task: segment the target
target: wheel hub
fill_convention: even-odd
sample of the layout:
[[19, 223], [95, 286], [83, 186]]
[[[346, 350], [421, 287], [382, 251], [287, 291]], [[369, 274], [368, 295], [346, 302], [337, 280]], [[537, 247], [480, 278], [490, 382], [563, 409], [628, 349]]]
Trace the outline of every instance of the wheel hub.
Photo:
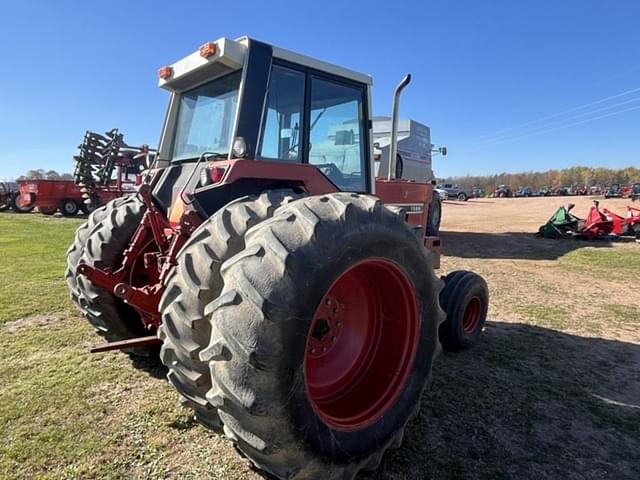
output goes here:
[[307, 335], [304, 365], [306, 389], [314, 411], [327, 424], [336, 430], [353, 431], [367, 427], [384, 415], [403, 390], [412, 368], [419, 337], [419, 314], [416, 292], [405, 272], [396, 264], [383, 258], [370, 258], [352, 265], [337, 278], [318, 304]]
[[308, 357], [317, 358], [330, 354], [332, 349], [336, 346], [341, 334], [343, 325], [344, 307], [333, 296], [328, 295], [318, 307], [316, 314], [317, 319], [314, 322], [310, 336], [308, 340]]
[[475, 296], [470, 300], [465, 309], [463, 320], [463, 331], [466, 333], [471, 333], [475, 330], [477, 326], [480, 321], [482, 314], [482, 303], [479, 297]]

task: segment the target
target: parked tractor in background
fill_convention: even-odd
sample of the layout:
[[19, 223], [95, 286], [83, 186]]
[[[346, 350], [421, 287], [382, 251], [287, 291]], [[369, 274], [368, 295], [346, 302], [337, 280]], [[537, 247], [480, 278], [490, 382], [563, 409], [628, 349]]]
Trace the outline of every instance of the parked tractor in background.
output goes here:
[[584, 196], [589, 194], [590, 190], [588, 186], [586, 185], [578, 185], [580, 186], [575, 186], [573, 189], [573, 194], [579, 196]]
[[481, 198], [485, 196], [485, 192], [484, 191], [481, 187], [476, 186], [472, 188], [472, 194], [473, 198]]
[[493, 198], [508, 198], [513, 197], [513, 192], [508, 186], [504, 185], [499, 185], [494, 191], [492, 195]]
[[620, 185], [621, 184], [611, 184], [605, 191], [604, 195], [605, 199], [612, 198], [621, 198], [622, 196], [622, 189]]
[[0, 211], [4, 211], [10, 209], [14, 209], [15, 211], [16, 200], [19, 195], [19, 188], [17, 182], [6, 182], [2, 181], [4, 182], [0, 182]]
[[530, 187], [520, 187], [515, 193], [515, 197], [531, 197], [536, 195]]
[[553, 193], [550, 187], [544, 186], [539, 190], [539, 196], [552, 196], [553, 194]]
[[488, 290], [484, 279], [469, 271], [455, 271], [441, 279], [434, 273], [439, 264], [440, 238], [430, 234], [429, 206], [434, 196], [432, 183], [395, 178], [399, 96], [411, 79], [407, 75], [395, 91], [387, 170], [375, 172], [370, 76], [243, 37], [235, 41], [223, 38], [203, 45], [198, 51], [159, 71], [160, 86], [171, 93], [156, 161], [149, 177], [135, 195], [116, 199], [93, 212], [68, 251], [66, 277], [71, 295], [86, 318], [108, 342], [93, 350], [122, 349], [133, 355], [158, 355], [168, 369], [168, 378], [203, 425], [224, 432], [256, 466], [281, 479], [351, 479], [362, 469], [376, 469], [386, 449], [399, 446], [408, 420], [416, 413], [440, 343], [448, 350], [466, 349], [477, 341], [488, 313]]

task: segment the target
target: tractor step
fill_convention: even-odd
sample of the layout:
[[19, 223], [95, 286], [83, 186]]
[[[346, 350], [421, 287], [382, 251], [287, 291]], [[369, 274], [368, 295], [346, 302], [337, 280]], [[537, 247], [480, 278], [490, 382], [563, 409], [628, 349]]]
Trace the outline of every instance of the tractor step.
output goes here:
[[153, 335], [153, 336], [140, 337], [119, 341], [103, 343], [90, 348], [90, 353], [95, 353], [108, 351], [143, 347], [160, 343], [161, 341], [157, 336]]

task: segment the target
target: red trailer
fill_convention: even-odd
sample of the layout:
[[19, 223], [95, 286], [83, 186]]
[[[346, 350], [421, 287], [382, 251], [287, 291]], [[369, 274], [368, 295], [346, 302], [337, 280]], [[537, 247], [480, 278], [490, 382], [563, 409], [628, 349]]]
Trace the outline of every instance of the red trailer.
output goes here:
[[16, 200], [16, 211], [25, 212], [37, 207], [39, 212], [46, 215], [52, 215], [59, 210], [65, 216], [75, 215], [80, 211], [87, 214], [94, 209], [95, 204], [99, 205], [104, 204], [113, 199], [133, 191], [137, 182], [134, 178], [123, 181], [118, 181], [107, 187], [96, 187], [93, 192], [97, 197], [97, 202], [90, 207], [84, 203], [83, 194], [80, 187], [72, 180], [18, 180], [20, 195]]

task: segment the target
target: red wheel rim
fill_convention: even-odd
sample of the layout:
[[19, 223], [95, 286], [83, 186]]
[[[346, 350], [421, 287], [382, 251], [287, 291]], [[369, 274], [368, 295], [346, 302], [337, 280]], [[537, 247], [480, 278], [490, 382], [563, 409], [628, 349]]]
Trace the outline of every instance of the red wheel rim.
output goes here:
[[482, 304], [480, 298], [475, 295], [468, 303], [464, 313], [463, 324], [463, 331], [466, 333], [472, 333], [476, 328], [480, 321], [482, 313]]
[[415, 289], [405, 273], [396, 263], [380, 258], [370, 258], [351, 266], [336, 279], [317, 306], [307, 337], [304, 364], [306, 389], [314, 411], [327, 424], [336, 430], [349, 431], [362, 429], [374, 423], [387, 412], [402, 391], [412, 369], [419, 339], [419, 311]]

